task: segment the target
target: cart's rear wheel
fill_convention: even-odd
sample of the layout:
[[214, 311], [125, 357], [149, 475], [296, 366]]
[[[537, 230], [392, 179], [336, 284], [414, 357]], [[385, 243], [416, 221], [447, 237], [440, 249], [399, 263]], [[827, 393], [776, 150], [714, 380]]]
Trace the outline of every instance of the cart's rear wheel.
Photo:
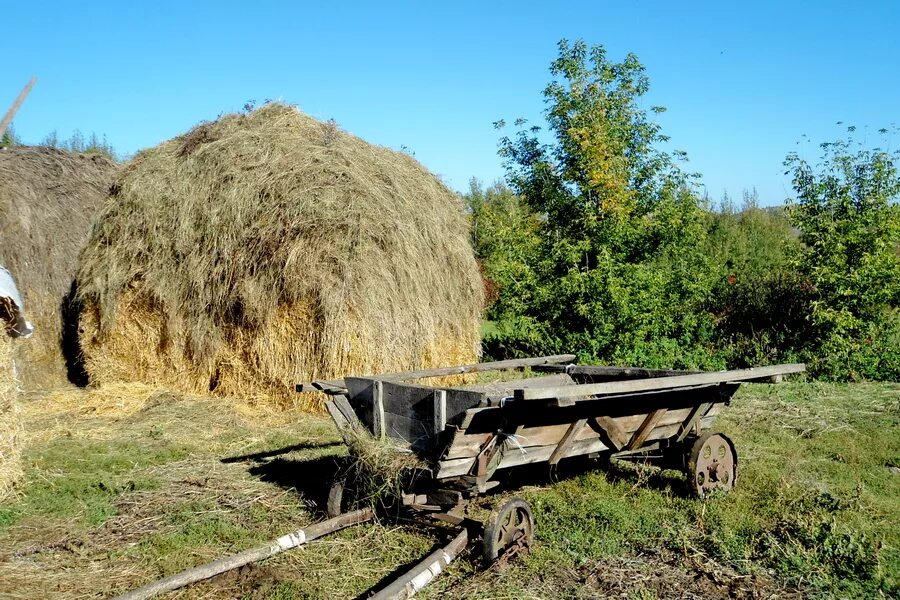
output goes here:
[[328, 517], [332, 518], [344, 513], [344, 495], [346, 480], [336, 478], [329, 489], [326, 505], [326, 513]]
[[484, 530], [483, 553], [485, 560], [489, 563], [508, 552], [527, 550], [532, 545], [534, 537], [534, 518], [529, 504], [521, 498], [515, 497], [500, 504], [491, 514], [485, 524]]
[[735, 486], [737, 477], [738, 458], [734, 445], [728, 437], [720, 433], [708, 432], [699, 436], [694, 442], [689, 453], [686, 469], [686, 474], [691, 492], [698, 497], [703, 498], [716, 490], [729, 491]]

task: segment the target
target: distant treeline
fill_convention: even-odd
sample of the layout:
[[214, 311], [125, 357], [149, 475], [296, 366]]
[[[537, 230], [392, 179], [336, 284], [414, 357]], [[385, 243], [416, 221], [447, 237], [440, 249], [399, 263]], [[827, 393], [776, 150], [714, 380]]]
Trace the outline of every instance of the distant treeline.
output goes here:
[[515, 133], [502, 137], [499, 148], [507, 170], [506, 183], [484, 188], [474, 181], [466, 197], [473, 217], [473, 240], [491, 296], [483, 347], [492, 358], [574, 351], [584, 360], [653, 367], [718, 369], [791, 361], [808, 362], [812, 376], [836, 380], [900, 380], [900, 179], [896, 170], [900, 154], [862, 147], [850, 140], [821, 144], [822, 160], [814, 165], [793, 153], [784, 162], [797, 198], [786, 207], [760, 208], [755, 193], [746, 194], [740, 209], [727, 202], [715, 208], [696, 193], [695, 176], [683, 170], [684, 154], [659, 150], [666, 138], [651, 117], [660, 107], [645, 111], [640, 100], [650, 86], [643, 67], [632, 54], [621, 63], [610, 63], [603, 48], [563, 41], [551, 69], [553, 79], [544, 91], [548, 127], [534, 127], [518, 119]]
[[[98, 135], [94, 133], [86, 136], [78, 128], [67, 138], [60, 138], [55, 129], [36, 145], [56, 148], [62, 150], [86, 154], [100, 154], [117, 161], [117, 155], [115, 150], [104, 135]], [[0, 138], [0, 148], [24, 144], [11, 126]]]

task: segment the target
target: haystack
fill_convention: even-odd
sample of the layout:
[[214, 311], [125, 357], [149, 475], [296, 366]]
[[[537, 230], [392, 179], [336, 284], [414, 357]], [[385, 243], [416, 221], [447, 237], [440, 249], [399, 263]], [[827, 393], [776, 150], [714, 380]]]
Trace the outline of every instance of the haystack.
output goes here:
[[116, 165], [102, 156], [77, 154], [44, 147], [12, 147], [0, 150], [0, 262], [15, 274], [36, 331], [29, 343], [16, 345], [23, 386], [62, 384], [66, 381], [66, 369], [61, 349], [61, 306], [72, 285], [79, 252], [90, 231], [92, 221], [107, 194]]
[[138, 155], [122, 171], [81, 255], [77, 280], [82, 305], [79, 337], [87, 371], [93, 383], [128, 380], [171, 386], [190, 392], [291, 399], [295, 382], [352, 373], [372, 373], [474, 361], [478, 354], [483, 291], [468, 235], [468, 221], [461, 200], [410, 156], [373, 145], [284, 105], [271, 103], [249, 114], [230, 114]]
[[20, 445], [21, 419], [18, 406], [18, 389], [13, 355], [12, 340], [6, 333], [5, 328], [0, 325], [0, 499], [4, 498], [11, 490], [22, 474], [20, 459]]

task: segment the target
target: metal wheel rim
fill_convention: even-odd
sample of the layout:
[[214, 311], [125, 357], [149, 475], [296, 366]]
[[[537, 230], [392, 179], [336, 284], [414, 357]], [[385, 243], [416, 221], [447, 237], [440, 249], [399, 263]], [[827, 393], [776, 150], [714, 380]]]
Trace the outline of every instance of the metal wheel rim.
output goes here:
[[734, 445], [728, 437], [720, 433], [706, 433], [697, 438], [692, 447], [688, 464], [687, 475], [693, 493], [702, 498], [717, 490], [727, 491], [733, 488], [736, 482], [738, 461]]

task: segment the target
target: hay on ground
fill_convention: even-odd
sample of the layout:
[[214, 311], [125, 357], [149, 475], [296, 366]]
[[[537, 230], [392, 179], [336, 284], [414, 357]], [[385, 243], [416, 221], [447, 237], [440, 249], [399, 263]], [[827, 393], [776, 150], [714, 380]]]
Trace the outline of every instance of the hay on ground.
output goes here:
[[81, 256], [77, 280], [82, 307], [79, 340], [92, 383], [133, 380], [176, 387], [186, 391], [260, 398], [294, 399], [293, 384], [314, 378], [383, 372], [471, 362], [478, 357], [483, 290], [468, 235], [469, 224], [461, 199], [408, 155], [375, 146], [285, 105], [271, 104], [250, 113], [228, 115], [136, 156], [120, 174]]
[[5, 328], [0, 327], [0, 500], [8, 495], [22, 475], [20, 452], [21, 419], [18, 404], [18, 389], [12, 345], [12, 339], [6, 335]]
[[51, 148], [17, 146], [0, 149], [0, 263], [15, 275], [31, 320], [35, 326], [35, 336], [26, 344], [17, 344], [16, 351], [23, 384], [26, 388], [64, 383], [67, 375], [61, 347], [61, 307], [72, 285], [79, 252], [89, 233], [92, 220], [107, 194], [116, 165], [102, 156], [77, 154]]

